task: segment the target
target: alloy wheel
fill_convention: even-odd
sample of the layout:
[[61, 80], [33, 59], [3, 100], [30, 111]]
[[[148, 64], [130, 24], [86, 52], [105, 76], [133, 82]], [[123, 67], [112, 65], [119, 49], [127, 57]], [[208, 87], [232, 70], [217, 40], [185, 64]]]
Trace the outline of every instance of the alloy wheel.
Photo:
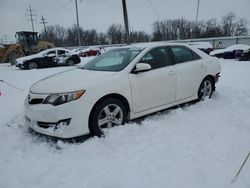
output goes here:
[[103, 108], [99, 114], [98, 119], [98, 125], [100, 129], [104, 134], [108, 132], [109, 128], [112, 128], [110, 127], [121, 125], [123, 121], [123, 112], [121, 108], [118, 105], [114, 104], [109, 104]]
[[208, 80], [203, 81], [200, 89], [200, 99], [202, 100], [206, 100], [204, 99], [208, 97], [209, 98], [210, 98], [212, 93], [213, 89], [211, 81], [207, 79]]

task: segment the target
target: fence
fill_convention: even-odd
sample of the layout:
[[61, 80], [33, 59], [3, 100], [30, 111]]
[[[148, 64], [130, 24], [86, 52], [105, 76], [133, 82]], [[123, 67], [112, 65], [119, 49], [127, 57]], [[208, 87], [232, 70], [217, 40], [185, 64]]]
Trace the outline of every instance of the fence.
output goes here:
[[185, 40], [181, 40], [171, 41], [172, 42], [204, 42], [208, 42], [212, 44], [214, 49], [221, 48], [225, 48], [232, 45], [237, 44], [243, 44], [250, 45], [250, 36], [238, 36], [236, 37], [226, 37], [208, 38], [190, 39]]
[[[179, 40], [163, 41], [160, 42], [182, 42], [186, 43], [193, 42], [208, 42], [212, 45], [214, 49], [225, 48], [232, 45], [237, 44], [243, 44], [250, 45], [250, 36], [237, 36], [235, 37], [225, 37], [207, 38], [189, 39], [183, 40]], [[93, 46], [111, 47], [117, 47], [127, 45], [125, 44], [111, 44], [109, 45], [95, 45]], [[86, 48], [91, 46], [75, 46], [73, 47], [67, 47], [68, 49], [81, 48]]]

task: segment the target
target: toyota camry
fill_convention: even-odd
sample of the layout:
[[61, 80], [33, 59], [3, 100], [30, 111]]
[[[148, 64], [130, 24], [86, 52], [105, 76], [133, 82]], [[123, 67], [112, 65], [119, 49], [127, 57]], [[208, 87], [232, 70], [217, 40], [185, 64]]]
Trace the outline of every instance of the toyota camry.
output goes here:
[[58, 73], [41, 80], [32, 85], [28, 94], [25, 100], [25, 114], [27, 125], [34, 130], [43, 134], [61, 138], [71, 138], [89, 133], [96, 136], [104, 136], [110, 128], [124, 124], [129, 120], [137, 118], [183, 103], [197, 99], [201, 101], [207, 98], [210, 98], [215, 90], [215, 85], [218, 80], [221, 69], [217, 58], [211, 57], [203, 52], [186, 44], [174, 43], [146, 43], [116, 48], [111, 50], [95, 58], [84, 66]]

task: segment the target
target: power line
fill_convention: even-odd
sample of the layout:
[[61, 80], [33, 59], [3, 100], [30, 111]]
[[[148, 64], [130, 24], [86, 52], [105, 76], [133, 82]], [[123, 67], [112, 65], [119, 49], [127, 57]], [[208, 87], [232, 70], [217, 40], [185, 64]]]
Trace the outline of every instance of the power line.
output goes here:
[[160, 19], [160, 18], [156, 10], [151, 1], [152, 0], [148, 0], [148, 1], [156, 16], [159, 21]]
[[[72, 2], [69, 2], [66, 4], [61, 5], [63, 6], [57, 7], [57, 9], [52, 10], [54, 11], [50, 11], [50, 13], [45, 14], [47, 15], [51, 15], [49, 16], [53, 15], [57, 15], [63, 13], [65, 13], [65, 9], [66, 10], [72, 9], [71, 8], [67, 6], [72, 5]], [[74, 6], [71, 7], [74, 8]]]
[[72, 2], [65, 2], [67, 3], [60, 2], [60, 4], [58, 4], [55, 6], [53, 6], [54, 4], [50, 6], [45, 9], [44, 9], [40, 11], [44, 13], [42, 14], [46, 13], [46, 15], [49, 14], [53, 13], [57, 11], [59, 11], [69, 4], [72, 4]]
[[50, 0], [47, 1], [38, 6], [37, 7], [36, 11], [40, 12], [38, 11], [44, 11], [45, 10], [46, 11], [50, 9], [50, 8], [56, 6], [54, 5], [58, 6], [57, 3], [54, 2], [56, 1]]
[[32, 17], [36, 17], [38, 15], [33, 14], [34, 10], [34, 9], [31, 8], [31, 4], [29, 7], [30, 8], [26, 10], [30, 13], [29, 14], [25, 14], [26, 16], [30, 16], [30, 17], [29, 21], [30, 19], [32, 26], [32, 30], [34, 33], [34, 23], [32, 23], [36, 20]]

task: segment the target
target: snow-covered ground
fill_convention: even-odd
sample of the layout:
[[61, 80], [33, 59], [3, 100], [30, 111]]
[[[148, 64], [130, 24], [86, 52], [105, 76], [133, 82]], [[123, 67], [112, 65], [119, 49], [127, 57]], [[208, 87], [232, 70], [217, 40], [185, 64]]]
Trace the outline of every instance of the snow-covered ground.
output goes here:
[[205, 188], [227, 188], [231, 187], [244, 188], [250, 188], [250, 159], [246, 163], [236, 181], [231, 182], [250, 150], [250, 62], [243, 62], [220, 60], [222, 68], [221, 77], [216, 90], [211, 100], [194, 104], [185, 105], [181, 107], [167, 110], [157, 114], [149, 116], [139, 122], [130, 122], [129, 124], [111, 129], [105, 138], [90, 138], [83, 142], [73, 143], [62, 141], [52, 141], [29, 131], [24, 121], [23, 114], [23, 101], [31, 84], [44, 77], [70, 68], [65, 67], [23, 71], [5, 64], [0, 64], [0, 79], [19, 88], [18, 90], [0, 81], [0, 188], [35, 188], [54, 187], [67, 188], [71, 187], [92, 188], [154, 188], [166, 187]]

